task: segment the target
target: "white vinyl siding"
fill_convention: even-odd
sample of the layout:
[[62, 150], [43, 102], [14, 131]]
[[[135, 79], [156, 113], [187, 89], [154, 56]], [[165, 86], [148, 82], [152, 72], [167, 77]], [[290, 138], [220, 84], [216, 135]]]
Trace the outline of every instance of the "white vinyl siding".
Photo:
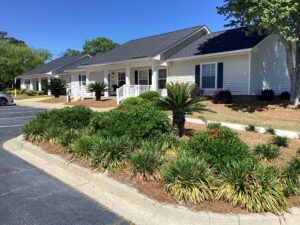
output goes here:
[[250, 88], [251, 94], [255, 95], [259, 95], [262, 89], [270, 88], [274, 90], [275, 94], [278, 95], [285, 91], [290, 91], [290, 82], [287, 68], [286, 63], [285, 54], [285, 50], [277, 35], [271, 35], [266, 38], [254, 48], [251, 57], [251, 84]]
[[[203, 59], [205, 58], [182, 61], [173, 62], [169, 64], [169, 70], [167, 80], [169, 82], [186, 82], [195, 83], [195, 66], [200, 65], [204, 63], [217, 62], [215, 63], [222, 62], [224, 66], [223, 71], [223, 88], [231, 91], [233, 95], [248, 95], [249, 65], [249, 53], [243, 53], [230, 56], [214, 57]], [[210, 95], [211, 93], [205, 93]]]

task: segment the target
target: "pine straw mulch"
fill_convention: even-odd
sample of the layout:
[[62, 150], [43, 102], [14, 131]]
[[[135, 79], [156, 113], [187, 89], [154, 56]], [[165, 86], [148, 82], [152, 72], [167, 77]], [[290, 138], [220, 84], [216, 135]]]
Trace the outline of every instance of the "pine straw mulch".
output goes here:
[[[145, 180], [137, 176], [133, 176], [129, 166], [128, 165], [124, 168], [113, 172], [108, 172], [108, 175], [114, 179], [120, 182], [135, 188], [141, 193], [153, 199], [163, 203], [178, 205], [178, 202], [164, 190], [163, 184], [160, 180], [152, 179]], [[243, 214], [248, 214], [248, 211], [238, 206], [233, 206], [229, 203], [224, 201], [220, 201], [216, 202], [204, 202], [201, 204], [182, 203], [181, 205], [186, 207], [194, 211], [207, 211], [216, 213]], [[267, 164], [271, 164], [277, 167], [281, 167], [287, 164], [287, 162], [293, 158], [296, 154], [297, 149], [300, 147], [300, 140], [294, 139], [289, 139], [289, 148], [282, 148], [280, 157], [271, 162], [262, 162]], [[70, 158], [70, 155], [66, 154], [61, 147], [55, 144], [33, 143], [42, 147], [47, 152], [51, 154], [56, 154], [62, 156], [65, 160], [70, 161], [86, 168], [91, 168], [91, 163], [87, 160]], [[237, 131], [241, 139], [253, 149], [256, 144], [263, 143], [267, 143], [273, 136], [269, 134], [260, 134], [253, 132]], [[200, 125], [189, 123], [187, 123], [185, 135], [182, 139], [189, 139], [193, 133], [206, 130], [206, 125]], [[290, 207], [300, 207], [300, 196], [293, 196], [288, 199]]]

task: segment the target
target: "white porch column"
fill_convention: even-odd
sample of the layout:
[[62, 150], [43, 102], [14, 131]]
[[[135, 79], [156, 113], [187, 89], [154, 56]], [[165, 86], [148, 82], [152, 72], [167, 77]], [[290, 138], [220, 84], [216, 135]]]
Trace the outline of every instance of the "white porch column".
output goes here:
[[41, 78], [40, 76], [38, 79], [38, 91], [42, 91], [42, 87]]
[[126, 70], [126, 78], [125, 83], [126, 85], [130, 85], [130, 67], [127, 67]]
[[20, 78], [20, 87], [21, 89], [25, 89], [25, 83], [23, 82], [25, 82], [24, 78]]
[[90, 82], [90, 72], [88, 71], [86, 71], [86, 86], [88, 86]]
[[152, 90], [154, 91], [158, 91], [158, 76], [157, 67], [155, 62], [153, 62], [152, 67]]
[[30, 90], [34, 90], [33, 85], [33, 79], [30, 79], [30, 83], [29, 88]]
[[[108, 71], [107, 67], [104, 71], [104, 81], [109, 87], [108, 76]], [[107, 91], [103, 93], [105, 94], [104, 95], [105, 97], [109, 97], [109, 92]]]
[[[51, 80], [49, 75], [47, 78], [47, 79], [48, 84]], [[50, 97], [51, 93], [51, 90], [48, 90], [48, 94]]]

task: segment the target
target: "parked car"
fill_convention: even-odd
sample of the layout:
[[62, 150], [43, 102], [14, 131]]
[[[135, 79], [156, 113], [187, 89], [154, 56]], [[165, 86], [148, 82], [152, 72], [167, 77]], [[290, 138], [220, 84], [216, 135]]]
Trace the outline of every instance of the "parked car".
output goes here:
[[11, 95], [3, 93], [0, 92], [0, 106], [11, 105], [13, 105], [14, 104], [13, 99], [11, 96]]

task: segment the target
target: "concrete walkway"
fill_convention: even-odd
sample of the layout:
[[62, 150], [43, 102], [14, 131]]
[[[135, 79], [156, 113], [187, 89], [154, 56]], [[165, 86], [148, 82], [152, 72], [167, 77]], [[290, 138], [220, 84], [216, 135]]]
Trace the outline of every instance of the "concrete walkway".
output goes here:
[[[296, 139], [300, 138], [300, 132], [289, 131], [277, 129], [275, 129], [275, 134], [279, 136], [283, 136], [292, 139]], [[213, 121], [206, 121], [209, 123], [219, 123], [223, 126], [228, 127], [232, 129], [242, 131], [246, 131], [246, 129], [247, 125], [237, 124], [225, 122]], [[186, 118], [186, 121], [191, 123], [198, 124], [206, 124], [202, 121], [204, 120], [193, 118]], [[255, 131], [259, 133], [265, 133], [267, 132], [266, 128], [262, 127], [256, 127], [256, 129]]]

